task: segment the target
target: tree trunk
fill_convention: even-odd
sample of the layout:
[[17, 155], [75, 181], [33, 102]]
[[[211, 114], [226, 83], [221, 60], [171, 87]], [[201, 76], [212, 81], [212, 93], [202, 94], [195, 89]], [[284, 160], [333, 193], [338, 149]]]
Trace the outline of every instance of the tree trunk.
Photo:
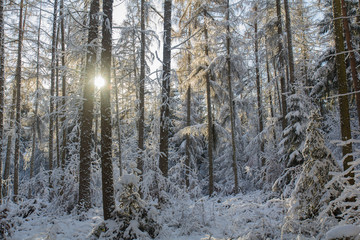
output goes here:
[[279, 59], [279, 64], [278, 69], [279, 67], [280, 80], [281, 96], [282, 116], [282, 129], [284, 130], [287, 126], [287, 122], [286, 118], [287, 112], [286, 88], [285, 79], [285, 69], [284, 60], [283, 45], [282, 40], [283, 32], [282, 28], [281, 7], [280, 0], [276, 0], [277, 18], [278, 35], [279, 39], [278, 41]]
[[[10, 163], [12, 152], [13, 136], [11, 133], [8, 137], [7, 142], [6, 154], [3, 179], [5, 181], [3, 191], [4, 196], [6, 196], [9, 191], [8, 186], [9, 188], [10, 176]], [[16, 105], [15, 107], [16, 101], [16, 83], [13, 84], [11, 106], [9, 112], [9, 127], [10, 133], [14, 126], [15, 116], [15, 111]]]
[[290, 10], [289, 7], [288, 0], [284, 0], [285, 16], [285, 23], [287, 35], [287, 45], [288, 51], [289, 71], [289, 76], [291, 92], [293, 93], [294, 91], [294, 89], [292, 85], [295, 83], [295, 74], [294, 61], [293, 48], [292, 39], [291, 20]]
[[230, 19], [230, 7], [229, 0], [227, 0], [227, 4], [226, 19], [227, 23], [226, 32], [227, 32], [226, 41], [227, 57], [226, 55], [227, 71], [227, 77], [229, 96], [230, 119], [231, 127], [231, 134], [232, 156], [232, 165], [234, 177], [234, 193], [237, 194], [239, 190], [238, 181], [238, 174], [236, 156], [236, 152], [235, 131], [235, 120], [234, 113], [233, 92], [232, 87], [231, 56], [231, 52]]
[[65, 15], [64, 14], [64, 0], [60, 0], [60, 12], [61, 20], [60, 18], [61, 42], [61, 56], [62, 74], [61, 72], [62, 80], [62, 100], [61, 104], [62, 108], [62, 115], [60, 121], [61, 121], [62, 131], [61, 161], [61, 165], [63, 169], [65, 168], [67, 151], [67, 128], [65, 123], [66, 117], [66, 106], [65, 108], [66, 102], [66, 72], [65, 51], [65, 38], [64, 19]]
[[[185, 183], [187, 188], [189, 188], [190, 184], [189, 178], [190, 170], [190, 144], [191, 146], [190, 139], [190, 135], [188, 132], [186, 135], [186, 150], [185, 169]], [[186, 105], [187, 109], [186, 122], [186, 126], [189, 127], [191, 126], [191, 86], [189, 83], [188, 87], [187, 92], [186, 98], [187, 97]]]
[[[256, 79], [257, 99], [258, 116], [259, 126], [259, 131], [260, 151], [264, 153], [264, 142], [262, 139], [261, 134], [263, 131], [264, 126], [263, 121], [262, 105], [261, 100], [261, 90], [260, 69], [259, 56], [258, 35], [258, 31], [257, 12], [257, 4], [255, 4], [254, 9], [255, 15], [256, 13], [254, 26], [255, 34], [255, 61]], [[264, 166], [265, 162], [265, 158], [261, 157], [262, 159], [262, 166]]]
[[140, 71], [139, 94], [139, 108], [138, 131], [138, 148], [140, 152], [140, 155], [138, 156], [137, 167], [141, 172], [141, 175], [143, 172], [143, 162], [144, 140], [144, 132], [145, 110], [145, 102], [144, 98], [145, 84], [145, 50], [146, 46], [145, 45], [146, 41], [145, 36], [145, 0], [141, 0], [141, 38], [140, 61]]
[[98, 35], [99, 20], [95, 17], [99, 12], [99, 0], [92, 0], [90, 7], [89, 19], [90, 19], [89, 25], [88, 44], [86, 58], [85, 74], [86, 74], [84, 86], [84, 93], [83, 97], [84, 99], [82, 109], [82, 113], [80, 121], [80, 159], [79, 182], [79, 205], [85, 209], [83, 210], [88, 210], [91, 206], [90, 186], [91, 176], [91, 164], [92, 160], [91, 155], [92, 149], [91, 145], [93, 132], [92, 133], [94, 108], [94, 83], [96, 63], [97, 44], [95, 43]]
[[[339, 102], [340, 112], [340, 119], [341, 133], [342, 141], [347, 141], [351, 139], [350, 115], [349, 114], [348, 89], [346, 75], [346, 68], [344, 52], [344, 46], [343, 29], [341, 23], [341, 4], [340, 0], [333, 0], [333, 6], [334, 28], [334, 33], [336, 53], [336, 64], [338, 83]], [[352, 153], [352, 144], [348, 143], [342, 147], [343, 157], [343, 167], [345, 171], [351, 167], [351, 163], [353, 162], [353, 158], [350, 154]], [[352, 170], [346, 175], [350, 184], [354, 184], [354, 171]]]
[[[268, 52], [267, 50], [268, 48], [266, 44], [266, 54], [265, 52], [266, 58], [266, 64], [267, 80], [270, 87], [271, 80], [270, 71], [270, 69], [268, 56]], [[270, 88], [269, 90], [269, 95], [270, 111], [270, 115], [273, 120], [275, 116], [274, 112], [274, 109], [272, 97], [272, 92]], [[272, 132], [273, 132], [274, 145], [275, 143], [276, 145], [276, 134], [275, 127]], [[266, 43], [266, 40], [265, 41]]]
[[18, 42], [18, 47], [17, 60], [15, 80], [16, 82], [16, 104], [15, 127], [15, 142], [14, 165], [14, 187], [13, 185], [14, 193], [14, 201], [17, 202], [18, 200], [19, 176], [19, 160], [20, 152], [21, 124], [20, 119], [21, 121], [21, 77], [22, 71], [21, 73], [22, 59], [22, 48], [23, 34], [24, 30], [23, 28], [25, 21], [23, 18], [23, 0], [21, 0], [20, 3], [19, 29]]
[[56, 68], [55, 87], [55, 111], [54, 115], [55, 121], [55, 127], [56, 145], [56, 167], [59, 168], [60, 166], [60, 145], [59, 126], [59, 80], [59, 58], [57, 52], [58, 54], [58, 48], [59, 28], [57, 28], [56, 41], [56, 50], [55, 48], [56, 54]]
[[56, 55], [56, 46], [57, 14], [57, 0], [54, 0], [53, 24], [52, 35], [52, 41], [51, 62], [51, 66], [50, 87], [50, 96], [49, 123], [49, 170], [52, 171], [53, 169], [53, 145], [54, 131], [53, 127], [54, 123], [54, 103], [55, 77]]
[[4, 1], [0, 1], [0, 54], [0, 204], [2, 204], [2, 195], [3, 197], [2, 188], [3, 184], [2, 183], [2, 164], [3, 166], [2, 155], [3, 147], [4, 133], [3, 129], [4, 127], [3, 123], [4, 113], [3, 115], [4, 107], [4, 102], [5, 84], [4, 86], [5, 80], [4, 71], [5, 65], [5, 52], [4, 43], [5, 45], [4, 38], [5, 38], [4, 31]]
[[111, 65], [112, 37], [112, 20], [113, 0], [103, 0], [103, 10], [102, 41], [101, 66], [101, 72], [105, 82], [104, 86], [101, 89], [101, 159], [102, 181], [103, 205], [104, 220], [111, 219], [115, 206], [113, 179], [112, 152], [112, 136], [111, 113], [110, 93], [111, 87]]
[[[38, 95], [39, 88], [40, 68], [40, 40], [41, 34], [42, 14], [42, 7], [40, 4], [39, 21], [38, 25], [37, 46], [37, 53], [36, 74], [36, 86], [35, 103], [34, 116], [34, 120], [32, 128], [33, 133], [32, 138], [32, 152], [30, 166], [30, 179], [32, 179], [34, 175], [35, 154], [37, 145], [36, 142], [37, 141], [36, 136], [36, 131], [38, 124], [39, 126], [38, 111], [38, 105], [39, 93]], [[28, 191], [31, 192], [31, 190]]]
[[119, 106], [118, 91], [118, 87], [116, 71], [116, 66], [115, 59], [113, 59], [113, 63], [114, 67], [113, 72], [114, 73], [113, 80], [114, 78], [115, 97], [116, 119], [116, 127], [118, 142], [118, 149], [117, 153], [118, 161], [118, 166], [120, 174], [121, 177], [123, 174], [122, 170], [123, 168], [122, 163], [122, 159], [121, 132], [121, 123], [119, 113]]
[[159, 167], [162, 172], [163, 176], [168, 177], [168, 160], [169, 132], [170, 102], [170, 89], [171, 67], [171, 24], [172, 0], [164, 0], [164, 34], [163, 57], [163, 74], [161, 94], [160, 124], [160, 148]]
[[[212, 117], [211, 96], [211, 88], [209, 68], [208, 70], [207, 68], [205, 77], [206, 83], [206, 91], [207, 113], [207, 118], [208, 124], [207, 128], [208, 134], [208, 148], [209, 168], [208, 167], [209, 175], [209, 193], [210, 197], [213, 194], [214, 188], [213, 163], [213, 144], [214, 146], [213, 139], [213, 124]], [[209, 47], [208, 30], [206, 24], [206, 17], [205, 18], [204, 34], [205, 38], [205, 54], [206, 58], [209, 58]], [[204, 15], [206, 16], [206, 15], [206, 11]]]
[[343, 24], [345, 32], [346, 41], [347, 45], [347, 50], [349, 51], [350, 55], [350, 62], [351, 72], [354, 88], [356, 92], [355, 96], [356, 98], [356, 102], [358, 117], [358, 123], [360, 128], [360, 96], [357, 72], [356, 65], [356, 61], [355, 56], [352, 45], [352, 41], [350, 33], [349, 24], [347, 16], [346, 4], [344, 0], [341, 0], [342, 8]]

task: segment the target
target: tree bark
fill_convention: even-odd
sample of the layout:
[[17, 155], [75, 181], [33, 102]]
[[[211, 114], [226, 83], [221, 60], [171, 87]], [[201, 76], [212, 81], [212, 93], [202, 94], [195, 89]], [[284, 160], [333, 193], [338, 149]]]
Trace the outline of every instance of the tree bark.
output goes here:
[[60, 18], [61, 42], [61, 56], [62, 74], [61, 72], [62, 80], [62, 100], [61, 104], [62, 108], [62, 115], [60, 121], [61, 121], [62, 131], [61, 161], [61, 165], [63, 169], [65, 168], [67, 153], [67, 130], [65, 122], [66, 118], [66, 106], [65, 108], [66, 102], [66, 75], [65, 48], [65, 36], [64, 19], [65, 15], [64, 14], [64, 0], [60, 0], [60, 12], [61, 20]]
[[4, 116], [3, 112], [4, 110], [4, 106], [5, 80], [4, 71], [5, 73], [4, 67], [5, 69], [5, 50], [4, 43], [5, 45], [4, 38], [5, 38], [4, 31], [4, 1], [0, 1], [0, 54], [0, 204], [2, 204], [2, 195], [3, 197], [2, 188], [3, 185], [2, 180], [2, 168], [3, 164], [2, 157], [3, 146], [4, 134], [4, 129], [3, 120]]
[[160, 124], [160, 148], [159, 167], [164, 177], [168, 177], [168, 162], [169, 132], [170, 102], [170, 89], [171, 67], [171, 24], [172, 0], [164, 0], [164, 34], [163, 57], [163, 74], [161, 94]]
[[23, 26], [24, 22], [23, 17], [23, 6], [24, 8], [23, 0], [21, 0], [20, 3], [19, 29], [18, 42], [17, 62], [15, 78], [16, 84], [16, 103], [15, 126], [15, 142], [14, 165], [14, 184], [13, 188], [14, 192], [14, 201], [17, 202], [18, 200], [19, 178], [19, 165], [20, 147], [21, 121], [20, 123], [21, 117], [21, 77], [22, 71], [21, 73], [22, 67], [21, 69], [22, 63], [22, 49], [23, 33], [24, 31]]
[[[207, 68], [205, 76], [206, 84], [206, 91], [207, 113], [207, 118], [208, 124], [207, 128], [208, 134], [208, 147], [209, 169], [208, 167], [209, 175], [209, 193], [210, 197], [213, 194], [214, 188], [213, 163], [213, 144], [214, 146], [213, 139], [214, 141], [213, 134], [213, 124], [212, 117], [211, 96], [211, 88], [209, 68], [208, 70]], [[204, 34], [205, 40], [205, 57], [209, 59], [209, 41], [207, 25], [206, 20], [206, 16], [205, 18]], [[207, 12], [204, 12], [205, 17]]]
[[104, 86], [101, 89], [101, 161], [102, 183], [103, 205], [104, 220], [111, 219], [115, 206], [113, 179], [112, 152], [112, 135], [111, 112], [110, 94], [111, 86], [111, 80], [112, 38], [112, 20], [113, 0], [103, 0], [103, 10], [102, 41], [101, 64], [101, 72], [105, 82]]
[[280, 81], [281, 96], [282, 116], [282, 129], [284, 130], [287, 126], [287, 122], [286, 118], [287, 112], [286, 88], [285, 79], [285, 70], [284, 59], [283, 46], [282, 39], [283, 33], [282, 26], [281, 7], [280, 0], [276, 0], [277, 18], [278, 37], [279, 37], [278, 43], [279, 57], [279, 64], [278, 69], [279, 67]]
[[118, 91], [118, 87], [116, 71], [116, 66], [115, 59], [113, 59], [114, 70], [113, 68], [114, 77], [113, 75], [115, 90], [115, 98], [116, 118], [116, 127], [118, 142], [118, 149], [117, 153], [118, 161], [118, 166], [120, 174], [121, 177], [123, 174], [122, 168], [123, 170], [122, 161], [122, 155], [121, 136], [121, 123], [119, 113], [119, 104]]
[[356, 62], [355, 56], [352, 45], [352, 41], [350, 31], [349, 24], [347, 16], [346, 4], [344, 0], [341, 0], [342, 8], [343, 24], [345, 32], [346, 41], [347, 45], [347, 49], [349, 52], [350, 56], [349, 60], [350, 60], [351, 73], [353, 82], [354, 89], [356, 92], [355, 96], [358, 116], [358, 123], [360, 128], [360, 97], [358, 77], [357, 75]]
[[49, 116], [49, 148], [49, 170], [52, 171], [53, 169], [53, 145], [54, 131], [53, 127], [54, 123], [54, 104], [55, 78], [56, 56], [56, 48], [57, 16], [57, 0], [54, 0], [53, 24], [52, 35], [52, 40], [51, 61], [51, 66], [50, 87], [50, 103]]
[[88, 210], [91, 206], [90, 186], [91, 176], [91, 164], [92, 160], [91, 155], [92, 149], [91, 145], [93, 132], [92, 133], [94, 113], [94, 83], [96, 63], [97, 44], [95, 43], [98, 37], [99, 22], [96, 16], [99, 11], [99, 0], [92, 0], [90, 7], [90, 11], [89, 16], [90, 20], [89, 24], [88, 43], [86, 58], [85, 74], [86, 74], [84, 86], [84, 93], [83, 97], [84, 99], [82, 109], [82, 115], [80, 121], [80, 159], [79, 182], [79, 206], [84, 208], [84, 210]]
[[234, 177], [234, 193], [237, 194], [239, 190], [238, 178], [238, 174], [236, 158], [236, 152], [235, 131], [235, 127], [234, 106], [233, 98], [232, 81], [231, 56], [231, 52], [230, 19], [230, 7], [229, 0], [227, 0], [226, 22], [227, 20], [226, 29], [227, 34], [226, 37], [226, 44], [227, 54], [226, 58], [227, 72], [227, 77], [229, 96], [230, 119], [231, 127], [231, 134], [232, 156], [232, 165]]
[[[189, 188], [190, 184], [189, 178], [190, 170], [190, 135], [188, 132], [186, 135], [186, 150], [185, 169], [185, 183], [187, 188]], [[186, 96], [187, 98], [186, 105], [187, 111], [186, 122], [186, 126], [189, 127], [191, 126], [191, 87], [189, 83]]]
[[38, 95], [39, 88], [40, 68], [40, 40], [41, 34], [42, 14], [42, 7], [40, 4], [39, 21], [38, 25], [37, 46], [37, 53], [36, 74], [36, 86], [35, 103], [34, 116], [34, 120], [32, 128], [33, 133], [32, 138], [32, 153], [30, 165], [30, 179], [32, 179], [34, 175], [35, 154], [37, 145], [36, 132], [37, 126], [39, 125], [38, 110], [38, 105], [39, 93]]
[[[255, 15], [256, 13], [254, 26], [255, 36], [255, 62], [256, 80], [257, 98], [257, 102], [259, 127], [259, 131], [260, 151], [264, 153], [264, 141], [262, 140], [261, 133], [262, 133], [264, 128], [263, 119], [263, 115], [261, 97], [262, 99], [261, 92], [261, 88], [260, 71], [259, 54], [258, 33], [257, 8], [257, 4], [255, 4], [254, 9]], [[265, 158], [262, 158], [262, 166], [264, 166], [265, 162]]]
[[[338, 85], [340, 116], [341, 136], [343, 142], [350, 140], [351, 138], [350, 116], [349, 114], [348, 89], [346, 75], [346, 68], [344, 50], [344, 46], [343, 29], [341, 23], [341, 4], [340, 0], [333, 0], [334, 35], [336, 52], [336, 65]], [[342, 147], [343, 157], [343, 165], [344, 171], [350, 168], [353, 161], [352, 152], [352, 143], [347, 143]], [[347, 175], [349, 183], [353, 185], [355, 183], [354, 178], [354, 172], [352, 169]]]
[[139, 108], [138, 131], [138, 148], [140, 152], [140, 155], [138, 156], [137, 163], [137, 168], [141, 171], [141, 175], [143, 172], [143, 166], [144, 136], [144, 132], [145, 110], [145, 101], [144, 97], [145, 85], [145, 50], [146, 46], [145, 45], [146, 41], [145, 36], [145, 0], [141, 0], [141, 38], [140, 61], [140, 70], [139, 93]]
[[290, 11], [289, 6], [288, 0], [284, 0], [285, 16], [285, 23], [287, 35], [287, 45], [288, 51], [289, 71], [289, 76], [291, 91], [293, 94], [294, 90], [294, 89], [292, 85], [295, 83], [295, 75], [294, 58], [293, 49], [292, 38], [291, 19]]

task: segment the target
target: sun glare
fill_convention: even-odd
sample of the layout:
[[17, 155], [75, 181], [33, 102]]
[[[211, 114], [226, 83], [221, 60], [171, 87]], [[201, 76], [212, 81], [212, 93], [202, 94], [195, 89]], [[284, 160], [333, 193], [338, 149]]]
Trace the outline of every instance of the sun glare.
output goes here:
[[94, 82], [95, 86], [99, 88], [103, 87], [105, 85], [105, 81], [102, 76], [96, 76]]

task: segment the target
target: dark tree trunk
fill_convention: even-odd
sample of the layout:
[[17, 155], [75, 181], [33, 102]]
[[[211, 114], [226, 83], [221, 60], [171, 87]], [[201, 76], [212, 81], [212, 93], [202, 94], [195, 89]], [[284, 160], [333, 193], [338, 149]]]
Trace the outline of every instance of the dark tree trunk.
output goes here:
[[62, 74], [61, 72], [62, 80], [62, 100], [61, 104], [62, 108], [62, 115], [60, 121], [61, 121], [62, 131], [62, 135], [61, 154], [61, 165], [63, 169], [65, 168], [67, 151], [67, 130], [65, 122], [66, 118], [66, 106], [65, 108], [66, 102], [66, 75], [65, 48], [65, 36], [64, 19], [65, 15], [64, 14], [64, 0], [60, 0], [60, 13], [61, 19], [60, 19], [61, 41], [61, 56]]
[[14, 187], [13, 185], [14, 193], [14, 200], [16, 203], [18, 199], [19, 177], [19, 164], [20, 148], [21, 120], [21, 77], [22, 71], [21, 73], [22, 57], [22, 49], [23, 33], [24, 29], [23, 28], [25, 20], [23, 20], [23, 0], [20, 0], [20, 8], [19, 27], [18, 44], [17, 61], [15, 78], [16, 84], [16, 104], [15, 127], [15, 142], [14, 165]]
[[236, 158], [236, 152], [235, 131], [235, 127], [234, 106], [233, 98], [232, 81], [231, 56], [231, 52], [230, 19], [230, 7], [229, 0], [227, 0], [227, 8], [226, 17], [227, 25], [226, 30], [227, 34], [226, 39], [226, 44], [227, 54], [226, 58], [227, 70], [227, 80], [228, 84], [229, 100], [230, 116], [231, 130], [231, 134], [232, 156], [232, 165], [234, 177], [234, 194], [238, 193], [239, 189], [238, 182], [238, 174]]
[[346, 5], [345, 0], [341, 0], [342, 7], [343, 25], [344, 26], [347, 48], [350, 53], [350, 62], [351, 72], [354, 88], [356, 92], [355, 96], [356, 100], [356, 104], [358, 116], [358, 123], [360, 128], [360, 96], [358, 79], [356, 65], [356, 61], [354, 51], [353, 52], [352, 42], [347, 14]]
[[[206, 91], [207, 113], [207, 120], [208, 124], [207, 128], [208, 134], [208, 148], [209, 168], [208, 167], [209, 174], [209, 193], [210, 197], [213, 194], [214, 188], [213, 163], [213, 151], [214, 139], [212, 115], [211, 95], [210, 70], [208, 69], [207, 68], [205, 76], [206, 84]], [[206, 22], [204, 28], [205, 46], [205, 55], [208, 59], [209, 57], [209, 45], [208, 30], [206, 24]], [[207, 21], [205, 16], [205, 21]], [[205, 15], [206, 17], [206, 13], [205, 11]]]
[[113, 180], [112, 151], [112, 134], [111, 111], [110, 95], [111, 85], [111, 80], [112, 38], [112, 22], [113, 0], [103, 0], [103, 10], [102, 41], [101, 66], [101, 72], [106, 84], [101, 89], [101, 159], [102, 181], [103, 207], [104, 219], [106, 220], [111, 218], [115, 207]]
[[86, 75], [84, 85], [84, 93], [83, 97], [84, 99], [82, 109], [82, 113], [80, 121], [80, 159], [79, 182], [79, 205], [85, 209], [83, 210], [88, 210], [91, 206], [90, 186], [91, 176], [91, 164], [92, 160], [91, 155], [92, 149], [91, 145], [93, 132], [92, 133], [94, 113], [94, 83], [96, 63], [97, 44], [95, 43], [98, 36], [98, 32], [99, 22], [95, 16], [99, 11], [99, 0], [92, 0], [90, 7], [90, 11], [89, 16], [90, 20], [89, 24], [88, 43], [86, 59], [85, 73]]
[[52, 37], [52, 41], [51, 62], [51, 66], [50, 87], [50, 96], [49, 123], [49, 170], [52, 171], [53, 169], [53, 145], [54, 131], [53, 127], [54, 123], [54, 100], [55, 82], [56, 52], [56, 48], [57, 16], [57, 0], [55, 0], [54, 3], [53, 22]]
[[160, 148], [159, 167], [164, 177], [168, 177], [168, 161], [169, 131], [170, 103], [170, 89], [171, 67], [171, 24], [172, 0], [164, 0], [164, 34], [163, 57], [163, 74], [161, 94], [160, 124]]
[[294, 60], [293, 49], [292, 38], [291, 19], [290, 11], [289, 7], [288, 0], [284, 0], [285, 16], [285, 22], [287, 37], [288, 58], [289, 64], [289, 77], [290, 83], [292, 90], [291, 88], [292, 93], [294, 90], [292, 85], [295, 83], [295, 73]]
[[[190, 139], [190, 135], [188, 132], [186, 135], [186, 151], [185, 170], [185, 182], [187, 189], [190, 185], [189, 177], [190, 171], [190, 144], [191, 146]], [[186, 102], [187, 113], [186, 118], [186, 126], [189, 127], [191, 126], [191, 87], [189, 83], [186, 96], [187, 99]]]
[[141, 0], [141, 38], [140, 61], [140, 71], [139, 94], [139, 108], [138, 131], [138, 146], [140, 153], [137, 163], [137, 168], [141, 171], [141, 175], [143, 171], [143, 162], [144, 140], [144, 132], [145, 110], [145, 102], [144, 98], [145, 84], [145, 50], [146, 46], [145, 45], [146, 41], [145, 36], [145, 0]]
[[116, 71], [116, 66], [115, 59], [113, 59], [113, 63], [114, 67], [113, 71], [114, 75], [113, 77], [114, 81], [115, 95], [115, 99], [116, 117], [115, 115], [116, 121], [116, 127], [118, 142], [118, 149], [117, 153], [118, 161], [118, 166], [120, 174], [121, 177], [123, 174], [122, 168], [123, 170], [122, 161], [122, 155], [121, 136], [121, 123], [119, 113], [119, 104], [118, 91], [118, 87]]
[[[334, 33], [336, 53], [336, 66], [338, 83], [339, 95], [340, 119], [341, 133], [342, 141], [347, 141], [351, 139], [350, 115], [349, 114], [348, 89], [346, 75], [346, 66], [345, 61], [344, 46], [343, 29], [341, 23], [341, 0], [333, 0], [333, 6], [334, 28]], [[342, 149], [344, 159], [343, 164], [344, 171], [350, 168], [353, 161], [352, 152], [352, 144], [348, 143], [343, 146]], [[348, 180], [350, 184], [354, 184], [354, 171], [350, 171], [346, 176], [349, 178]]]
[[4, 1], [0, 1], [0, 205], [2, 202], [2, 195], [3, 197], [2, 188], [3, 184], [2, 183], [2, 168], [3, 162], [2, 160], [3, 142], [4, 133], [3, 128], [4, 127], [3, 123], [4, 113], [3, 115], [4, 107], [4, 94], [5, 90], [4, 85], [5, 80], [4, 77], [5, 58], [4, 39], [5, 38], [4, 33]]
[[281, 96], [282, 116], [282, 129], [284, 130], [287, 126], [287, 122], [286, 118], [287, 112], [286, 88], [285, 77], [285, 70], [284, 59], [283, 46], [282, 39], [283, 33], [282, 26], [281, 7], [280, 0], [276, 0], [277, 17], [278, 37], [279, 37], [278, 42], [279, 60], [279, 64], [278, 69], [279, 67], [280, 81]]
[[38, 110], [38, 105], [39, 93], [38, 95], [39, 88], [40, 68], [40, 40], [41, 34], [42, 14], [42, 8], [40, 5], [39, 21], [38, 25], [37, 46], [37, 54], [36, 75], [36, 88], [35, 103], [34, 116], [34, 120], [32, 128], [33, 133], [32, 138], [32, 153], [30, 165], [30, 179], [33, 178], [34, 174], [35, 155], [37, 144], [36, 134], [38, 125], [39, 125]]
[[[254, 11], [256, 15], [255, 20], [254, 26], [255, 34], [255, 61], [256, 79], [257, 99], [258, 116], [259, 126], [259, 131], [260, 147], [260, 151], [264, 153], [264, 142], [262, 139], [261, 134], [263, 131], [264, 126], [263, 121], [262, 105], [261, 98], [261, 89], [260, 70], [259, 55], [258, 32], [257, 11], [257, 4], [255, 4]], [[265, 162], [264, 163], [265, 158], [262, 158], [262, 166], [264, 166]]]

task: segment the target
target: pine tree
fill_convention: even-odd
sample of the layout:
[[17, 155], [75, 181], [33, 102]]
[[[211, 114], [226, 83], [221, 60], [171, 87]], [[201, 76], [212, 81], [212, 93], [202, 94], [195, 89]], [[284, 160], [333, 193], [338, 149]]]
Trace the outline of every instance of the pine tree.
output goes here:
[[5, 70], [5, 50], [4, 43], [5, 45], [4, 26], [4, 1], [1, 1], [0, 4], [0, 202], [1, 204], [3, 195], [2, 191], [3, 187], [2, 180], [3, 161], [2, 154], [3, 150], [4, 130], [4, 108], [5, 80], [4, 76]]
[[52, 171], [53, 169], [54, 162], [53, 161], [53, 149], [54, 127], [53, 129], [55, 114], [54, 115], [55, 99], [55, 85], [56, 63], [56, 56], [57, 40], [56, 42], [57, 36], [57, 7], [58, 3], [57, 0], [54, 0], [53, 21], [52, 31], [51, 62], [51, 66], [50, 87], [50, 99], [49, 120], [49, 170]]
[[20, 3], [19, 29], [18, 42], [16, 72], [15, 76], [16, 82], [16, 104], [15, 127], [15, 142], [14, 165], [14, 201], [18, 202], [19, 180], [19, 165], [20, 149], [21, 119], [21, 85], [22, 55], [23, 33], [24, 29], [23, 28], [25, 20], [23, 17], [23, 9], [24, 5], [23, 0], [21, 0]]
[[324, 137], [321, 128], [321, 119], [318, 113], [312, 112], [308, 126], [306, 130], [306, 137], [305, 146], [302, 152], [305, 159], [302, 171], [297, 182], [294, 190], [291, 196], [291, 206], [289, 213], [296, 218], [302, 220], [315, 217], [323, 207], [327, 205], [327, 202], [323, 202], [326, 191], [325, 185], [330, 181], [332, 177], [330, 173], [339, 171], [339, 168], [329, 149], [325, 145]]
[[112, 156], [112, 133], [110, 93], [111, 87], [110, 81], [111, 83], [112, 37], [112, 28], [113, 0], [104, 0], [103, 5], [103, 9], [102, 40], [101, 65], [101, 74], [105, 81], [104, 85], [101, 89], [101, 164], [102, 184], [103, 206], [104, 219], [106, 220], [112, 218], [115, 207], [113, 175]]
[[[349, 112], [348, 89], [346, 75], [346, 66], [345, 61], [344, 46], [343, 29], [341, 23], [341, 4], [340, 0], [333, 0], [333, 10], [334, 32], [334, 36], [336, 52], [336, 68], [338, 84], [339, 101], [340, 115], [341, 139], [345, 142], [351, 139], [351, 135], [350, 118]], [[348, 169], [353, 161], [352, 152], [352, 143], [350, 142], [345, 144], [342, 148], [343, 156], [344, 158], [343, 162], [344, 172]], [[354, 172], [350, 171], [348, 175], [350, 184], [354, 184]]]
[[162, 77], [161, 98], [160, 121], [160, 148], [159, 167], [164, 177], [168, 177], [169, 140], [169, 129], [170, 119], [169, 121], [170, 113], [170, 89], [171, 67], [171, 28], [172, 0], [164, 0], [164, 33], [163, 56], [163, 72]]
[[94, 84], [96, 61], [96, 55], [97, 49], [95, 41], [98, 37], [98, 31], [99, 23], [96, 15], [99, 11], [99, 0], [92, 0], [90, 7], [89, 17], [90, 21], [89, 24], [88, 43], [86, 59], [85, 74], [86, 74], [83, 93], [82, 114], [80, 120], [80, 159], [79, 182], [79, 205], [87, 210], [91, 207], [90, 184], [91, 164], [92, 160], [91, 153], [91, 141], [93, 133], [92, 130], [93, 122], [94, 100]]

